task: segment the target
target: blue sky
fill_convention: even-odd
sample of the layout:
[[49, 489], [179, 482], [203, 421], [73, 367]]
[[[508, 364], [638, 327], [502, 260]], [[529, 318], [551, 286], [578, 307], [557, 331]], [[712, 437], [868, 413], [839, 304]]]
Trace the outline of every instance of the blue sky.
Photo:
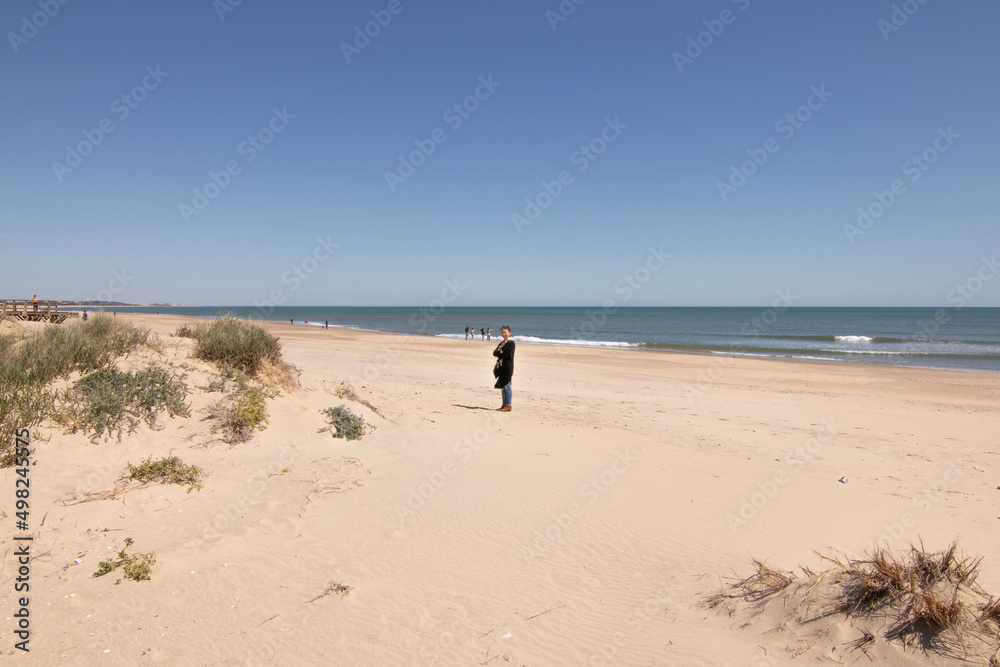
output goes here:
[[[995, 181], [1000, 144], [999, 5], [992, 0], [703, 1], [641, 2], [510, 0], [506, 2], [177, 0], [168, 3], [65, 0], [7, 0], [0, 9], [2, 95], [0, 99], [0, 280], [3, 296], [249, 306], [277, 296], [285, 305], [422, 305], [458, 284], [456, 305], [763, 305], [788, 288], [802, 305], [945, 305], [948, 293], [973, 279], [970, 306], [1000, 306], [1000, 284], [982, 264], [1000, 251]], [[615, 290], [628, 275], [639, 289]], [[652, 261], [651, 248], [670, 259]]]

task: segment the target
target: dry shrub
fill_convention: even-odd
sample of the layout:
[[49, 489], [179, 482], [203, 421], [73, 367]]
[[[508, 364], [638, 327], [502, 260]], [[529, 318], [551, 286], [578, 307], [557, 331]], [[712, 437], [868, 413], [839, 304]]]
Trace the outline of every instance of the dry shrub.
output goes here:
[[302, 372], [293, 365], [281, 359], [265, 358], [261, 364], [258, 378], [263, 382], [269, 385], [289, 392], [293, 392], [301, 388], [299, 378]]
[[1000, 626], [1000, 599], [994, 600], [991, 596], [988, 601], [980, 607], [980, 620], [985, 623], [993, 623]]
[[334, 391], [334, 395], [338, 397], [365, 405], [376, 414], [384, 418], [384, 416], [379, 409], [366, 400], [361, 398], [355, 391], [352, 385], [346, 381], [342, 381]]
[[[835, 587], [817, 617], [798, 619], [803, 623], [832, 614], [842, 614], [850, 620], [874, 617], [885, 619], [884, 633], [887, 640], [919, 644], [924, 650], [965, 659], [971, 654], [983, 656], [987, 646], [998, 662], [996, 643], [1000, 629], [1000, 602], [985, 593], [976, 583], [981, 559], [959, 557], [957, 542], [940, 552], [927, 552], [922, 543], [906, 552], [897, 554], [878, 547], [863, 559], [833, 560], [835, 567], [816, 574], [804, 568], [805, 579], [797, 582], [800, 588], [810, 586], [802, 601], [811, 608], [813, 592], [825, 579], [835, 583]], [[729, 599], [753, 604], [759, 613], [771, 599], [797, 581], [794, 575], [777, 572], [756, 559], [752, 562], [756, 570], [754, 574], [731, 585], [728, 589], [707, 598], [706, 603], [712, 608]], [[867, 638], [857, 646], [862, 649], [873, 640]]]
[[784, 590], [796, 580], [792, 573], [787, 574], [774, 570], [758, 559], [753, 559], [753, 566], [757, 569], [754, 574], [731, 584], [728, 590], [712, 596], [708, 600], [709, 607], [714, 608], [726, 600], [737, 598], [756, 603], [766, 603], [768, 599]]

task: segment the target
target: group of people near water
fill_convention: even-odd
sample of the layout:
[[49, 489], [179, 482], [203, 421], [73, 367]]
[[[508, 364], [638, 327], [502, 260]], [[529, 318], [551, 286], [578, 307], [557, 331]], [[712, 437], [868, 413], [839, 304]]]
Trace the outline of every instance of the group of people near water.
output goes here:
[[[481, 336], [481, 340], [490, 341], [492, 334], [492, 327], [488, 328], [480, 328], [479, 332]], [[474, 340], [476, 333], [476, 328], [467, 326], [465, 329], [465, 334], [466, 340]]]

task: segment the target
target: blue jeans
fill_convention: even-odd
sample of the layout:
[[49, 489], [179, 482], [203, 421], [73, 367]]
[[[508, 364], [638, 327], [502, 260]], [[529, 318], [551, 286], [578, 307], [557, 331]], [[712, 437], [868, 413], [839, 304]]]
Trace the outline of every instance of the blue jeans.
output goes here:
[[501, 388], [502, 400], [503, 405], [507, 406], [511, 405], [512, 394], [512, 390], [511, 383], [507, 383], [504, 387]]

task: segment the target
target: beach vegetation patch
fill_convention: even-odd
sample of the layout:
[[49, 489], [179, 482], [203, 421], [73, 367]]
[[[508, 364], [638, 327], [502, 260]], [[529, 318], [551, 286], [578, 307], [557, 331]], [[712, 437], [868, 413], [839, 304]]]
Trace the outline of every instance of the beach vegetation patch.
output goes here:
[[922, 543], [901, 554], [877, 547], [862, 558], [842, 560], [821, 557], [833, 566], [817, 573], [802, 567], [802, 576], [776, 571], [759, 561], [752, 561], [756, 572], [729, 585], [721, 592], [706, 598], [710, 608], [725, 607], [733, 614], [746, 604], [751, 616], [762, 614], [772, 600], [782, 599], [782, 608], [796, 624], [802, 625], [840, 615], [863, 634], [853, 646], [866, 654], [877, 638], [907, 646], [916, 645], [925, 651], [964, 660], [973, 656], [986, 659], [1000, 651], [1000, 602], [985, 592], [976, 582], [982, 558], [960, 557], [956, 542], [941, 552], [927, 552]]
[[152, 367], [137, 372], [123, 372], [113, 367], [105, 367], [81, 378], [69, 389], [57, 394], [60, 406], [54, 416], [55, 421], [73, 433], [80, 431], [92, 433], [91, 440], [95, 442], [102, 436], [106, 440], [114, 434], [119, 442], [123, 433], [132, 434], [142, 422], [155, 429], [158, 415], [165, 411], [170, 416], [189, 416], [190, 410], [185, 401], [187, 388], [182, 378], [172, 374], [162, 368]]
[[124, 538], [125, 545], [118, 553], [116, 558], [110, 558], [100, 562], [96, 571], [93, 576], [100, 577], [121, 569], [123, 573], [123, 577], [116, 580], [115, 585], [121, 584], [122, 579], [137, 581], [151, 580], [151, 568], [155, 561], [155, 552], [144, 554], [140, 553], [128, 554], [126, 550], [134, 544], [132, 538]]
[[253, 436], [255, 430], [264, 430], [268, 421], [265, 399], [267, 395], [267, 388], [247, 385], [244, 389], [235, 391], [225, 398], [220, 400], [209, 406], [209, 418], [214, 420], [213, 432], [223, 441], [229, 444], [239, 444], [249, 441]]
[[368, 430], [375, 429], [372, 425], [368, 423], [361, 417], [353, 413], [345, 406], [326, 408], [321, 411], [327, 418], [328, 425], [318, 432], [330, 432], [333, 438], [343, 438], [349, 440], [357, 440], [364, 436]]
[[126, 355], [148, 342], [149, 331], [136, 327], [126, 320], [118, 320], [105, 314], [98, 314], [87, 321], [76, 321], [58, 325], [51, 325], [32, 335], [0, 335], [0, 466], [6, 467], [12, 464], [16, 429], [32, 428], [51, 415], [55, 411], [54, 394], [48, 386], [53, 380], [67, 376], [74, 371], [92, 371], [109, 365], [121, 356]]
[[185, 465], [176, 455], [155, 460], [150, 457], [142, 460], [137, 467], [127, 463], [127, 477], [144, 485], [153, 483], [168, 484], [183, 484], [188, 486], [188, 490], [198, 489], [203, 486], [201, 479], [204, 470], [194, 465]]

